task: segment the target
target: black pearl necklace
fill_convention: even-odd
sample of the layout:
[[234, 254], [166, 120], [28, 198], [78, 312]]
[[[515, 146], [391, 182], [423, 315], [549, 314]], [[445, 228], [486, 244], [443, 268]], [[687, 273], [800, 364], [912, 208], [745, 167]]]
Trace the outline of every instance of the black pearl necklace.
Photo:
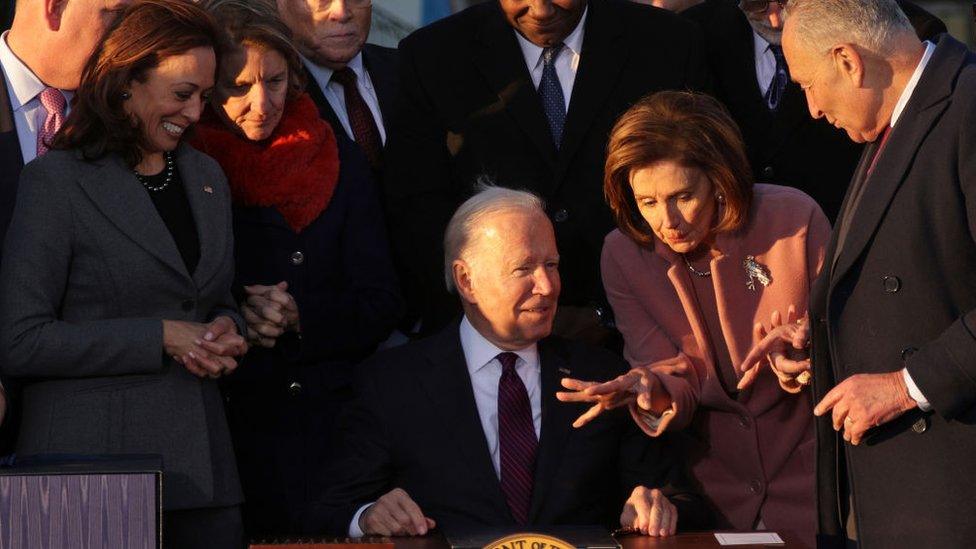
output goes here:
[[172, 181], [174, 172], [174, 162], [172, 152], [164, 151], [165, 169], [166, 176], [162, 184], [154, 185], [150, 182], [150, 178], [134, 171], [135, 175], [141, 184], [150, 192], [160, 192], [166, 189]]

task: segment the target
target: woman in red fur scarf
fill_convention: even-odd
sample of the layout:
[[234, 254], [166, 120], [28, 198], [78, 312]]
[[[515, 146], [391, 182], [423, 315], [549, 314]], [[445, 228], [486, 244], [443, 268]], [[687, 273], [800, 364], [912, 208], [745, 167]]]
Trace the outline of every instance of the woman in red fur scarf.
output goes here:
[[[226, 406], [245, 496], [244, 521], [249, 537], [284, 535], [298, 531], [301, 512], [333, 443], [333, 421], [349, 396], [352, 368], [390, 334], [398, 319], [401, 303], [387, 243], [382, 211], [367, 162], [353, 142], [340, 132], [338, 139], [303, 89], [301, 61], [290, 42], [290, 33], [269, 4], [248, 0], [211, 0], [205, 5], [230, 33], [231, 49], [223, 60], [211, 108], [198, 125], [193, 145], [216, 159], [226, 173], [232, 191], [238, 295], [249, 330], [250, 350], [239, 370], [224, 383]], [[339, 150], [343, 148], [344, 165], [339, 164]]]

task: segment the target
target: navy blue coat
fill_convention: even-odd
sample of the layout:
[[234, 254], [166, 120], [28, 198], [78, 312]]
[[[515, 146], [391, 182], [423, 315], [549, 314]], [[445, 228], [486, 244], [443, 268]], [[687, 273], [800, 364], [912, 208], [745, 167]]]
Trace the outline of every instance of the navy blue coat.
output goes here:
[[305, 503], [308, 474], [321, 467], [332, 448], [333, 419], [350, 394], [349, 385], [355, 365], [384, 341], [399, 320], [401, 300], [387, 244], [387, 234], [377, 193], [363, 154], [340, 130], [336, 134], [342, 160], [338, 184], [326, 209], [300, 233], [295, 233], [276, 209], [269, 207], [239, 207], [234, 210], [237, 286], [287, 281], [300, 310], [301, 338], [292, 332], [280, 337], [274, 349], [252, 348], [235, 374], [225, 380], [224, 393], [245, 495], [245, 526], [251, 536], [282, 534], [293, 530], [290, 517]]

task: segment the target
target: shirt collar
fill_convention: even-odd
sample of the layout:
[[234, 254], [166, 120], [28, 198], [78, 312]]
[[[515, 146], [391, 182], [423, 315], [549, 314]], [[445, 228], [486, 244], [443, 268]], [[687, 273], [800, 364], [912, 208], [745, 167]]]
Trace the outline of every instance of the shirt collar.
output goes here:
[[[542, 61], [543, 48], [534, 44], [517, 31], [513, 29], [528, 67], [533, 68], [537, 67]], [[588, 5], [584, 8], [584, 12], [575, 28], [563, 41], [564, 46], [576, 55], [581, 55], [584, 35], [585, 22], [588, 14]]]
[[0, 35], [0, 58], [9, 90], [13, 93], [10, 98], [12, 110], [16, 111], [35, 98], [47, 87], [12, 51], [7, 43], [8, 31]]
[[760, 35], [757, 32], [753, 31], [754, 43], [754, 49], [757, 56], [764, 55], [769, 48], [770, 43]]
[[890, 126], [894, 127], [908, 103], [923, 73], [935, 50], [935, 45], [929, 41], [924, 41], [925, 51], [911, 78], [906, 85], [895, 107], [891, 117]]
[[[499, 348], [487, 339], [473, 327], [465, 314], [460, 324], [459, 333], [461, 345], [467, 365], [469, 375], [473, 375], [485, 367], [501, 353], [506, 351]], [[534, 368], [538, 368], [539, 362], [537, 342], [527, 347], [513, 352], [526, 363]]]
[[[353, 70], [357, 77], [357, 82], [362, 84], [365, 88], [371, 90], [372, 86], [371, 82], [366, 73], [362, 57], [362, 50], [347, 63], [348, 67]], [[303, 63], [309, 71], [315, 77], [316, 81], [321, 82], [329, 83], [335, 71], [331, 68], [319, 65], [305, 57], [301, 56]]]

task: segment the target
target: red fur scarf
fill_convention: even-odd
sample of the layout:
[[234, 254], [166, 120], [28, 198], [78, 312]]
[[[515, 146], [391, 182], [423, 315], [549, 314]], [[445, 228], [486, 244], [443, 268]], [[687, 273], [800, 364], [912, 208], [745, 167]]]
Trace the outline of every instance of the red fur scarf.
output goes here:
[[232, 193], [234, 203], [240, 206], [254, 206], [273, 207], [278, 210], [296, 233], [301, 232], [325, 210], [334, 192], [338, 180], [339, 162], [336, 139], [330, 126], [319, 117], [317, 107], [306, 93], [287, 104], [279, 124], [268, 139], [258, 142], [251, 141], [231, 130], [213, 113], [208, 111], [198, 124], [190, 143], [199, 150], [215, 158], [226, 174]]

